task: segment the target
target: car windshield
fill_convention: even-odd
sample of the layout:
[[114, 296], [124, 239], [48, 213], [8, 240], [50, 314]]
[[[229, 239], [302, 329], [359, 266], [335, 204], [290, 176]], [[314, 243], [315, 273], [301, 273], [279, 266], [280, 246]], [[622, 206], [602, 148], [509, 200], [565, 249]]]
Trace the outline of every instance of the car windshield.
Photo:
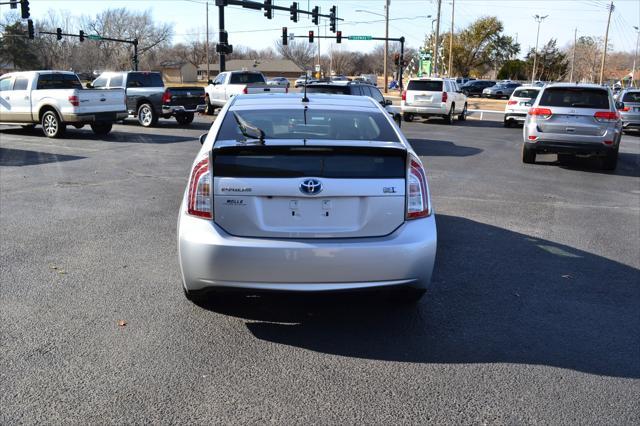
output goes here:
[[437, 92], [442, 91], [443, 83], [442, 81], [420, 80], [412, 80], [408, 82], [407, 90], [426, 91], [430, 91]]
[[533, 99], [537, 97], [539, 90], [535, 89], [522, 89], [520, 90], [516, 90], [513, 95], [514, 97], [523, 98]]
[[556, 87], [546, 89], [542, 94], [540, 100], [539, 105], [543, 106], [562, 107], [582, 108], [605, 109], [609, 109], [609, 96], [607, 90], [596, 88], [574, 87]]
[[[399, 142], [398, 136], [386, 117], [378, 111], [358, 111], [315, 109], [261, 109], [257, 110], [239, 110], [234, 112], [242, 121], [263, 131], [265, 140], [274, 139], [309, 139], [332, 140], [355, 140]], [[241, 142], [247, 139], [243, 134], [234, 115], [230, 113], [225, 116], [218, 135], [217, 140], [235, 140]]]
[[622, 99], [622, 102], [640, 103], [640, 91], [634, 91], [632, 92], [626, 92]]
[[242, 84], [261, 83], [265, 82], [263, 75], [259, 73], [231, 73], [230, 84]]

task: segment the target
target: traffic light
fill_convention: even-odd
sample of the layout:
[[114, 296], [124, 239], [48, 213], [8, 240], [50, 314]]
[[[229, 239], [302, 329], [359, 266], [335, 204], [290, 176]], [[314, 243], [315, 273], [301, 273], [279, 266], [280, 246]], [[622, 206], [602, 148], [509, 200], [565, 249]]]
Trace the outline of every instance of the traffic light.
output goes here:
[[290, 7], [290, 19], [294, 22], [298, 22], [298, 3], [294, 1]]
[[335, 5], [330, 8], [330, 31], [335, 33], [336, 31], [336, 11], [337, 9]]
[[22, 0], [21, 3], [21, 15], [22, 19], [28, 19], [30, 16], [30, 12], [29, 1], [27, 0]]
[[309, 31], [308, 33], [309, 43], [313, 43], [314, 41], [314, 31]]
[[400, 54], [398, 53], [394, 53], [393, 60], [395, 65], [398, 66], [399, 66], [400, 60]]
[[319, 23], [319, 8], [320, 7], [316, 6], [312, 9], [312, 22], [314, 25], [318, 25]]
[[81, 29], [79, 32], [79, 41], [82, 42], [83, 42], [85, 38], [84, 33], [83, 29], [82, 31]]
[[288, 34], [287, 27], [283, 27], [282, 30], [282, 45], [287, 45], [288, 43]]
[[62, 38], [62, 30], [61, 28], [57, 28], [56, 31], [56, 36], [57, 40], [61, 40]]
[[34, 39], [35, 37], [35, 33], [33, 21], [30, 18], [27, 22], [28, 26], [28, 38], [30, 39]]
[[264, 0], [264, 10], [265, 8], [264, 16], [269, 19], [272, 19], [273, 15], [272, 8], [271, 9], [272, 4], [272, 0]]
[[17, 9], [17, 6], [18, 0], [10, 0], [10, 9]]
[[336, 43], [341, 43], [342, 39], [342, 31], [337, 31], [336, 34]]

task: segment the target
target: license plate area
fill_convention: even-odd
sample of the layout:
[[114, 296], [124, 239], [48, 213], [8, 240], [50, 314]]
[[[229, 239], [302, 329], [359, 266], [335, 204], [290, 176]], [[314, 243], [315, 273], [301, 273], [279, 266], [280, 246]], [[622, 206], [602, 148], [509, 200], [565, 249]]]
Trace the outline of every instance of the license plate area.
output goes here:
[[361, 214], [361, 197], [336, 197], [328, 198], [316, 197], [312, 198], [298, 197], [260, 197], [262, 206], [264, 224], [268, 227], [281, 228], [333, 228], [342, 231], [359, 229]]
[[428, 103], [432, 102], [433, 97], [432, 96], [422, 95], [417, 95], [414, 100], [417, 102], [424, 103]]

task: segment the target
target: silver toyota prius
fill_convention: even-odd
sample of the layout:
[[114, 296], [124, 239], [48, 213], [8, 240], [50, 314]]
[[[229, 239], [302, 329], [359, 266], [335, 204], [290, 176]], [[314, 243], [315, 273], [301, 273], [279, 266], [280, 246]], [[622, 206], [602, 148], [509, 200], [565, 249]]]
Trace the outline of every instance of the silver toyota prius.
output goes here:
[[436, 224], [423, 164], [385, 109], [371, 98], [339, 95], [311, 94], [305, 99], [302, 94], [238, 95], [226, 104], [213, 124], [192, 166], [179, 214], [178, 227], [179, 262], [186, 296], [194, 301], [210, 296], [210, 290], [234, 289], [303, 292], [320, 292], [391, 287], [404, 300], [419, 300], [430, 284], [436, 253]]

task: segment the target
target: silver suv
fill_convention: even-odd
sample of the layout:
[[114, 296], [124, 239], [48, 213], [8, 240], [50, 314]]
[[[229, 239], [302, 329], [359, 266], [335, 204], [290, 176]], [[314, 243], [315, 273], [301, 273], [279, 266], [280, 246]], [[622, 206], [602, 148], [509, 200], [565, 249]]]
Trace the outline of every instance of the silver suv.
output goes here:
[[618, 98], [619, 101], [618, 106], [622, 121], [624, 130], [632, 130], [630, 129], [640, 130], [640, 89], [625, 89], [619, 93]]
[[397, 288], [411, 300], [419, 299], [430, 282], [436, 251], [436, 224], [430, 201], [425, 171], [420, 160], [382, 105], [369, 97], [314, 94], [304, 103], [301, 95], [235, 95], [220, 112], [192, 166], [179, 215], [178, 230], [179, 259], [185, 293], [191, 300], [198, 299], [206, 289], [234, 288], [302, 292], [319, 292], [356, 289]]
[[616, 168], [618, 153], [622, 132], [622, 122], [609, 89], [598, 85], [570, 84], [552, 84], [544, 87], [528, 112], [523, 131], [522, 162], [534, 164], [537, 153], [555, 153], [560, 156], [595, 155], [602, 157], [603, 169], [612, 170]]

